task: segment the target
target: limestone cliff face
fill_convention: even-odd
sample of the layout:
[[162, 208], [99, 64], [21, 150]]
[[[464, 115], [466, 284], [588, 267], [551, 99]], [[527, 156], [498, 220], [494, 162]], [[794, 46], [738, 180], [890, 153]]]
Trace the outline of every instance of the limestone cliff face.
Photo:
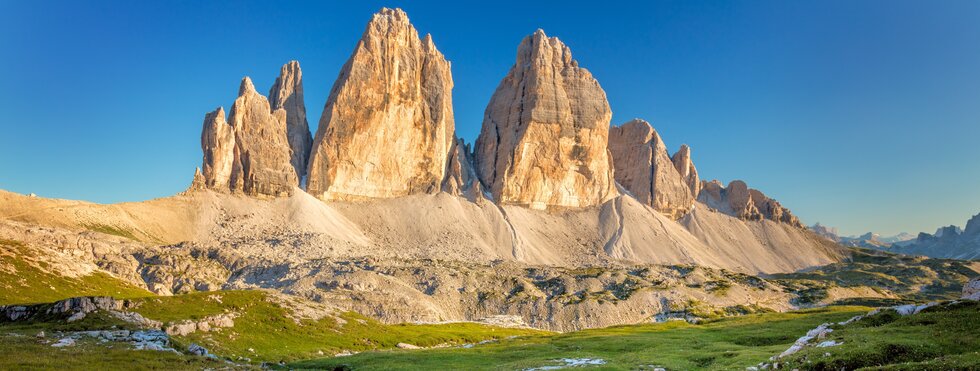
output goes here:
[[297, 175], [301, 177], [306, 175], [307, 163], [312, 145], [312, 137], [307, 120], [303, 92], [302, 72], [298, 61], [291, 61], [282, 66], [280, 73], [269, 92], [269, 100], [272, 111], [283, 109], [286, 113], [286, 128], [287, 140], [291, 151], [290, 162], [294, 168]]
[[691, 210], [695, 199], [686, 177], [680, 173], [669, 155], [665, 144], [654, 128], [645, 120], [635, 119], [618, 127], [612, 127], [609, 136], [609, 149], [613, 157], [616, 181], [631, 193], [637, 199], [664, 214], [676, 220]]
[[315, 138], [309, 163], [308, 192], [323, 199], [339, 199], [384, 198], [439, 191], [444, 179], [448, 160], [454, 141], [454, 121], [451, 96], [453, 84], [449, 63], [436, 48], [430, 35], [421, 40], [405, 13], [399, 9], [383, 9], [372, 18], [354, 52], [343, 68], [326, 103]]
[[691, 191], [693, 196], [696, 198], [700, 192], [701, 186], [700, 178], [691, 158], [691, 151], [689, 145], [683, 144], [679, 150], [671, 158], [674, 165], [680, 176], [684, 179]]
[[226, 122], [224, 109], [220, 107], [216, 110], [209, 113], [205, 116], [201, 139], [201, 145], [203, 153], [203, 160], [201, 174], [204, 182], [199, 187], [218, 190], [229, 190], [230, 179], [234, 162], [235, 133], [233, 127]]
[[498, 203], [524, 205], [537, 210], [552, 207], [584, 207], [596, 205], [614, 196], [616, 192], [611, 160], [607, 149], [608, 131], [611, 112], [604, 91], [589, 71], [578, 66], [568, 47], [556, 38], [548, 38], [543, 31], [539, 30], [523, 40], [518, 49], [516, 62], [499, 85], [486, 109], [482, 129], [475, 146], [477, 175]]
[[766, 219], [791, 225], [798, 228], [805, 228], [796, 216], [791, 213], [789, 209], [784, 207], [777, 201], [768, 197], [760, 191], [750, 188], [741, 180], [732, 181], [726, 188], [717, 180], [709, 182], [702, 182], [702, 188], [698, 200], [713, 208], [745, 220], [761, 220]]
[[286, 132], [286, 111], [281, 109], [271, 111], [269, 101], [256, 91], [250, 79], [246, 77], [242, 82], [238, 97], [230, 110], [229, 121], [235, 132], [234, 162], [231, 175], [231, 190], [254, 196], [287, 196], [298, 183], [298, 177], [290, 161], [291, 153]]

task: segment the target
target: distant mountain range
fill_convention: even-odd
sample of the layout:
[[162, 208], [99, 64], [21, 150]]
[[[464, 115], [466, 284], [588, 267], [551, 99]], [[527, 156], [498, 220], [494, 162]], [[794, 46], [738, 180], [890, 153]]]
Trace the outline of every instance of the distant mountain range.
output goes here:
[[914, 235], [904, 232], [891, 236], [883, 237], [878, 234], [871, 232], [858, 236], [840, 236], [837, 228], [829, 227], [817, 223], [809, 227], [814, 232], [823, 237], [847, 246], [877, 249], [892, 252], [913, 255], [922, 255], [940, 258], [971, 259], [980, 259], [980, 213], [968, 220], [964, 229], [953, 225], [938, 228], [936, 232], [932, 234], [924, 232]]

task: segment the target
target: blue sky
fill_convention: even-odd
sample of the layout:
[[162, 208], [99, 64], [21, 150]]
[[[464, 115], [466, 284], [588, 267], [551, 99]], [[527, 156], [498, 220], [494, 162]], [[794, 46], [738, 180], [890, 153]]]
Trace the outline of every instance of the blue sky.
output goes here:
[[980, 206], [980, 1], [662, 1], [629, 3], [521, 2], [305, 2], [193, 1], [57, 2], [0, 0], [0, 167], [0, 189], [52, 197], [108, 202], [134, 201], [171, 195], [186, 188], [201, 157], [199, 138], [203, 115], [218, 106], [231, 106], [242, 76], [251, 76], [261, 91], [267, 91], [282, 64], [295, 58], [303, 66], [308, 113], [314, 130], [327, 94], [373, 12], [383, 6], [404, 8], [421, 33], [432, 33], [436, 44], [452, 63], [457, 133], [468, 141], [475, 140], [489, 97], [512, 63], [519, 40], [539, 27], [566, 42], [581, 65], [591, 70], [608, 94], [616, 125], [638, 116], [652, 122], [673, 151], [683, 143], [691, 144], [695, 162], [704, 179], [742, 180], [786, 204], [808, 224], [819, 221], [850, 234], [872, 230], [883, 233], [930, 231], [943, 224], [963, 224]]

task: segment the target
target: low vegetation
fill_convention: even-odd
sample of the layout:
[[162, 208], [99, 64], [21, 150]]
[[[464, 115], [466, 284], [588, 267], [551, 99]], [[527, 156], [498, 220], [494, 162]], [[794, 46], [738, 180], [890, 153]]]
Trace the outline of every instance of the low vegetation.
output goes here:
[[[46, 303], [77, 296], [110, 296], [130, 300], [128, 309], [165, 324], [196, 321], [219, 315], [232, 315], [234, 325], [171, 338], [174, 348], [185, 350], [192, 344], [201, 345], [225, 360], [219, 361], [167, 352], [133, 350], [127, 343], [100, 343], [86, 339], [71, 347], [51, 348], [53, 337], [36, 337], [36, 333], [127, 328], [134, 326], [104, 313], [92, 313], [76, 323], [44, 318], [36, 322], [0, 323], [0, 369], [126, 369], [137, 363], [141, 369], [247, 368], [285, 364], [287, 368], [422, 369], [521, 369], [559, 365], [560, 358], [602, 360], [601, 369], [740, 369], [759, 364], [789, 347], [796, 339], [821, 323], [841, 321], [876, 307], [957, 297], [963, 282], [976, 273], [972, 262], [904, 256], [856, 249], [849, 261], [791, 274], [774, 275], [766, 279], [725, 271], [682, 266], [670, 267], [678, 274], [661, 276], [641, 267], [627, 271], [603, 271], [597, 268], [580, 268], [565, 276], [550, 276], [529, 270], [527, 280], [514, 280], [505, 300], [531, 295], [559, 298], [569, 303], [591, 300], [616, 303], [644, 291], [670, 288], [667, 282], [697, 288], [714, 297], [728, 297], [734, 288], [786, 290], [797, 294], [796, 302], [802, 306], [832, 303], [837, 306], [782, 313], [757, 305], [713, 306], [698, 299], [672, 303], [664, 319], [691, 319], [654, 324], [619, 326], [560, 334], [528, 329], [502, 328], [470, 323], [387, 325], [356, 313], [338, 311], [294, 297], [266, 291], [218, 291], [161, 297], [100, 271], [74, 277], [35, 257], [30, 247], [16, 241], [0, 240], [0, 304]], [[829, 348], [810, 348], [785, 360], [792, 368], [822, 370], [873, 367], [884, 369], [968, 369], [979, 366], [980, 307], [973, 302], [927, 309], [917, 316], [901, 317], [888, 310], [833, 332], [831, 338], [846, 345]], [[862, 288], [881, 297], [835, 299], [830, 292], [835, 288]], [[578, 277], [585, 279], [605, 278], [602, 287], [570, 290], [568, 280]], [[397, 349], [400, 342], [427, 349]]]
[[827, 338], [843, 345], [821, 348], [809, 348], [782, 362], [779, 368], [807, 370], [850, 370], [867, 368], [886, 370], [969, 370], [980, 369], [980, 316], [980, 301], [965, 301], [928, 308], [915, 315], [901, 316], [894, 310], [884, 310], [875, 315], [866, 317], [849, 325], [837, 327]]
[[100, 224], [88, 224], [84, 226], [88, 230], [105, 234], [118, 236], [136, 241], [140, 240], [129, 230], [110, 225]]
[[328, 358], [290, 363], [286, 367], [292, 369], [329, 369], [346, 366], [358, 370], [424, 369], [521, 369], [557, 365], [559, 360], [565, 358], [579, 358], [600, 359], [605, 362], [601, 367], [611, 369], [637, 369], [663, 367], [669, 370], [682, 370], [703, 368], [718, 369], [740, 369], [757, 364], [782, 351], [808, 330], [824, 322], [841, 321], [869, 310], [862, 307], [833, 307], [784, 313], [767, 313], [722, 319], [694, 325], [683, 321], [671, 321], [666, 323], [610, 327], [548, 336], [535, 336], [504, 340], [471, 348], [453, 348], [422, 350], [397, 350], [362, 353], [347, 357]]
[[134, 369], [147, 370], [222, 369], [243, 369], [247, 367], [227, 365], [224, 361], [179, 354], [173, 352], [136, 350], [122, 343], [105, 344], [93, 339], [82, 339], [72, 347], [53, 348], [50, 343], [57, 339], [35, 337], [37, 332], [12, 331], [0, 325], [3, 332], [0, 336], [0, 369], [5, 370], [130, 370]]
[[0, 305], [40, 303], [51, 302], [77, 296], [111, 296], [119, 298], [131, 298], [151, 296], [150, 292], [100, 271], [95, 271], [90, 274], [77, 277], [68, 277], [52, 272], [55, 268], [45, 261], [33, 260], [30, 248], [18, 241], [0, 240]]
[[214, 352], [235, 360], [277, 362], [331, 355], [339, 353], [394, 348], [399, 342], [423, 347], [458, 345], [517, 336], [538, 335], [546, 333], [538, 330], [501, 328], [472, 323], [458, 323], [423, 325], [411, 324], [387, 325], [352, 312], [336, 313], [319, 318], [311, 317], [304, 318], [284, 297], [262, 291], [221, 291], [215, 292], [143, 299], [135, 310], [147, 318], [167, 322], [201, 318], [230, 312], [237, 313], [233, 327], [209, 332], [197, 332], [176, 339], [186, 345], [193, 343], [202, 345]]
[[[842, 262], [819, 267], [803, 272], [769, 275], [770, 280], [781, 284], [789, 290], [798, 293], [797, 304], [804, 306], [820, 304], [886, 306], [909, 303], [956, 299], [959, 295], [963, 284], [979, 273], [974, 269], [978, 266], [976, 262], [948, 259], [941, 259], [902, 255], [872, 250], [853, 248], [850, 259]], [[866, 288], [877, 293], [878, 297], [835, 299], [829, 296], [829, 290], [836, 287], [845, 288]]]

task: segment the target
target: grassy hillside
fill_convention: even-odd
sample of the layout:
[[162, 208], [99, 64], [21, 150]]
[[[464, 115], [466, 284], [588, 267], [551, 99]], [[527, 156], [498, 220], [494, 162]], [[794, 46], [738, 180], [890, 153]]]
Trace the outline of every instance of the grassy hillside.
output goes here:
[[47, 262], [33, 258], [36, 254], [27, 246], [17, 241], [5, 240], [0, 239], [0, 305], [38, 303], [51, 302], [77, 296], [112, 296], [118, 298], [130, 298], [152, 296], [150, 292], [104, 273], [97, 271], [91, 274], [79, 277], [70, 277], [57, 274], [56, 269]]
[[[291, 368], [331, 368], [344, 365], [360, 369], [519, 369], [560, 365], [563, 358], [602, 360], [598, 368], [627, 369], [662, 367], [669, 369], [740, 369], [757, 364], [782, 351], [809, 330], [822, 323], [839, 321], [867, 312], [868, 308], [839, 306], [785, 313], [765, 313], [718, 319], [724, 315], [759, 312], [765, 309], [739, 305], [732, 313], [722, 313], [691, 300], [683, 309], [698, 317], [712, 320], [699, 324], [680, 322], [613, 327], [560, 334], [534, 330], [499, 328], [470, 323], [387, 325], [355, 313], [338, 311], [302, 299], [264, 291], [219, 291], [160, 297], [101, 272], [78, 277], [57, 274], [59, 268], [36, 257], [39, 252], [16, 241], [0, 240], [0, 305], [49, 302], [77, 296], [110, 296], [130, 299], [134, 312], [166, 324], [226, 314], [234, 315], [234, 326], [172, 338], [178, 350], [196, 343], [237, 364], [231, 366], [202, 358], [162, 352], [132, 350], [124, 343], [101, 344], [87, 340], [74, 347], [52, 348], [52, 337], [36, 338], [36, 333], [131, 327], [107, 314], [93, 313], [77, 323], [47, 318], [44, 322], [0, 324], [0, 369], [29, 369], [78, 368], [128, 369], [136, 362], [141, 369], [190, 369], [255, 366], [264, 363], [289, 362]], [[788, 360], [799, 369], [851, 369], [872, 366], [912, 369], [967, 368], [978, 365], [980, 307], [974, 304], [931, 309], [917, 316], [899, 318], [886, 312], [834, 332], [832, 337], [847, 344], [834, 349], [807, 350]], [[958, 297], [962, 283], [975, 274], [975, 263], [855, 250], [850, 260], [799, 273], [775, 275], [768, 280], [800, 294], [799, 305], [832, 302], [827, 293], [835, 288], [865, 288], [897, 299], [857, 298], [846, 302], [880, 306]], [[724, 272], [726, 279], [705, 282], [712, 294], [725, 296], [726, 282], [763, 283], [760, 278]], [[611, 300], [630, 295], [637, 285], [608, 288], [601, 300]], [[396, 350], [398, 342], [432, 349]], [[582, 275], [599, 275], [602, 270], [582, 269]], [[352, 356], [331, 357], [339, 353], [359, 353]]]
[[615, 369], [636, 369], [662, 367], [672, 370], [682, 370], [703, 368], [718, 369], [740, 369], [757, 364], [782, 351], [808, 330], [824, 322], [840, 321], [865, 312], [867, 307], [833, 307], [785, 313], [767, 313], [724, 319], [696, 325], [681, 321], [646, 325], [620, 326], [555, 335], [506, 340], [496, 343], [477, 346], [469, 349], [455, 348], [407, 351], [403, 350], [363, 353], [347, 357], [312, 360], [288, 364], [289, 369], [328, 369], [345, 365], [357, 370], [426, 369], [510, 370], [559, 365], [558, 359], [569, 358], [601, 359], [604, 363], [600, 368]]
[[[221, 356], [242, 364], [254, 364], [305, 359], [340, 353], [395, 348], [398, 343], [406, 343], [422, 347], [461, 345], [488, 340], [549, 334], [538, 330], [502, 328], [470, 323], [457, 323], [426, 325], [405, 324], [387, 325], [351, 312], [325, 311], [328, 315], [318, 318], [304, 313], [303, 306], [312, 304], [298, 299], [261, 291], [217, 291], [165, 297], [161, 296], [132, 299], [129, 305], [136, 305], [134, 311], [148, 318], [168, 323], [200, 319], [225, 313], [235, 313], [233, 327], [173, 337], [174, 346], [179, 349], [198, 344]], [[49, 332], [91, 330], [132, 327], [110, 316], [93, 313], [81, 321], [69, 323], [48, 318], [45, 322], [0, 323], [0, 345], [9, 345], [11, 351], [0, 352], [0, 369], [21, 368], [16, 366], [46, 367], [50, 365], [75, 366], [86, 363], [74, 363], [59, 359], [65, 351], [51, 346], [32, 336], [40, 331]], [[103, 366], [97, 355], [89, 355], [86, 347], [71, 348], [77, 358], [91, 363], [89, 367]], [[170, 356], [159, 352], [141, 352], [133, 357], [139, 361], [160, 353], [165, 361]], [[127, 354], [125, 345], [113, 350], [121, 357]], [[172, 364], [164, 362], [160, 366]], [[151, 362], [148, 366], [159, 364]]]
[[469, 323], [426, 325], [403, 324], [395, 325], [384, 325], [372, 319], [350, 312], [316, 318], [310, 317], [304, 318], [294, 306], [303, 306], [302, 302], [261, 291], [222, 291], [218, 292], [140, 299], [141, 305], [134, 310], [147, 318], [168, 322], [186, 319], [198, 319], [227, 312], [238, 313], [234, 327], [210, 332], [200, 332], [177, 338], [178, 342], [201, 344], [213, 352], [232, 359], [275, 362], [331, 355], [345, 351], [360, 351], [393, 348], [399, 343], [408, 343], [418, 346], [456, 345], [517, 336], [540, 335], [547, 332], [535, 330], [501, 328]]
[[805, 305], [823, 302], [828, 296], [828, 290], [837, 287], [849, 288], [868, 287], [881, 294], [895, 296], [895, 299], [865, 298], [855, 298], [832, 302], [832, 304], [851, 305], [888, 306], [907, 303], [954, 299], [959, 297], [963, 284], [980, 273], [973, 269], [979, 266], [976, 262], [901, 255], [871, 250], [854, 248], [848, 260], [842, 262], [819, 267], [803, 272], [769, 275], [770, 278], [799, 293], [798, 304]]
[[246, 369], [242, 366], [231, 366], [220, 360], [213, 360], [201, 357], [182, 355], [171, 352], [136, 350], [120, 343], [110, 344], [101, 343], [94, 339], [82, 339], [73, 347], [55, 348], [44, 342], [52, 339], [39, 339], [34, 336], [37, 332], [13, 331], [0, 326], [3, 332], [0, 336], [0, 369], [5, 370], [180, 370], [225, 369]]
[[887, 310], [848, 325], [836, 328], [826, 339], [844, 343], [840, 346], [823, 348], [809, 348], [782, 362], [779, 368], [809, 370], [869, 369], [900, 370], [980, 370], [980, 301], [964, 302], [933, 307], [911, 316], [900, 316], [894, 310]]

